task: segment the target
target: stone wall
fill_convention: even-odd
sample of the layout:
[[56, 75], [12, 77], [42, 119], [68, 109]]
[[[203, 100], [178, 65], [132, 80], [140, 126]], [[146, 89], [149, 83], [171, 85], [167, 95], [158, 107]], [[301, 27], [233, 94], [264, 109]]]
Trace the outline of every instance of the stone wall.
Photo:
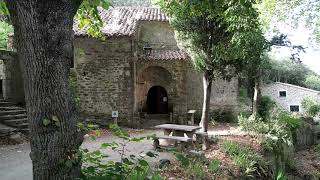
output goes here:
[[176, 41], [174, 36], [174, 32], [170, 26], [168, 22], [158, 22], [144, 21], [140, 21], [139, 24], [139, 28], [137, 29], [136, 38], [138, 42], [137, 46], [138, 50], [137, 52], [141, 54], [142, 52], [143, 47], [147, 42], [152, 48], [157, 49], [178, 49]]
[[[300, 112], [303, 113], [304, 111], [303, 107], [301, 106], [303, 99], [307, 97], [311, 97], [315, 99], [320, 101], [320, 96], [319, 91], [317, 91], [297, 86], [289, 84], [276, 82], [274, 83], [266, 84], [262, 86], [261, 91], [262, 95], [271, 97], [277, 104], [285, 110], [290, 111], [290, 105], [299, 105]], [[279, 97], [279, 91], [286, 91], [286, 97]]]
[[[229, 81], [221, 79], [215, 80], [212, 84], [212, 88], [210, 102], [210, 106], [211, 110], [222, 110], [232, 111], [236, 112], [238, 104], [238, 81], [236, 77]], [[195, 69], [190, 61], [188, 62], [187, 79], [187, 104], [188, 110], [193, 109], [198, 111], [198, 114], [201, 113], [203, 102], [203, 85], [202, 74]]]
[[133, 115], [133, 89], [132, 50], [132, 44], [130, 39], [126, 38], [108, 39], [104, 41], [90, 38], [81, 37], [77, 37], [74, 42], [75, 50], [75, 67], [77, 76], [78, 88], [78, 93], [80, 100], [80, 111], [90, 118], [98, 120], [105, 124], [111, 121], [111, 115], [112, 111], [119, 111], [119, 115], [118, 122], [130, 125]]
[[[24, 89], [22, 73], [20, 68], [20, 64], [18, 59], [13, 59], [11, 60], [7, 60], [3, 61], [3, 82], [2, 86], [3, 92], [3, 98], [16, 104], [25, 104], [25, 100]], [[14, 51], [13, 42], [13, 36], [9, 36], [8, 39], [8, 45], [7, 43], [8, 50]]]

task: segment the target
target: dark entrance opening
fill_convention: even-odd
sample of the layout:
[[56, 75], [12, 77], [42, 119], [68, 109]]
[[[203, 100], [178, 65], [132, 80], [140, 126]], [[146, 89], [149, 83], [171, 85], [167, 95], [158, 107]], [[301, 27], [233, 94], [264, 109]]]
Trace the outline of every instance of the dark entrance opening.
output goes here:
[[158, 86], [154, 86], [148, 91], [147, 102], [147, 110], [148, 114], [168, 114], [168, 99], [167, 92], [164, 87]]

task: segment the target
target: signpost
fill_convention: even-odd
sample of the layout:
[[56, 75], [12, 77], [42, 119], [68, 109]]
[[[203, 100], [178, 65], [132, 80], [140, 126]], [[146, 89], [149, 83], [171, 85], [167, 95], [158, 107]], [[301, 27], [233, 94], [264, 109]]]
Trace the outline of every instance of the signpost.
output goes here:
[[114, 121], [115, 124], [117, 124], [117, 119], [119, 114], [118, 111], [112, 111], [112, 117]]

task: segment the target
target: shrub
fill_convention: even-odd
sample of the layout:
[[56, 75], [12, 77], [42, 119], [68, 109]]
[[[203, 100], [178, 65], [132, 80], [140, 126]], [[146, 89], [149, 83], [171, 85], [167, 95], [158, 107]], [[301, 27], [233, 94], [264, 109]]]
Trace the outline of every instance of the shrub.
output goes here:
[[211, 119], [211, 121], [224, 122], [228, 122], [233, 123], [231, 122], [236, 122], [237, 120], [235, 113], [231, 110], [227, 109], [219, 109], [211, 111], [209, 116]]
[[[87, 149], [82, 149], [81, 152], [82, 160], [83, 164], [82, 169], [82, 179], [86, 180], [99, 179], [132, 180], [141, 180], [145, 179], [148, 175], [152, 174], [150, 170], [148, 162], [144, 160], [144, 157], [140, 155], [140, 156], [131, 155], [129, 156], [125, 154], [124, 149], [128, 142], [137, 142], [142, 140], [146, 138], [153, 138], [151, 137], [132, 137], [125, 131], [115, 124], [111, 124], [110, 128], [113, 134], [114, 135], [122, 139], [121, 143], [112, 142], [110, 143], [103, 143], [99, 149], [94, 151], [90, 151]], [[119, 154], [121, 160], [117, 162], [109, 160], [110, 161], [106, 161], [107, 155], [102, 152], [106, 149], [110, 148]], [[157, 155], [151, 152], [145, 154], [150, 157], [156, 157]], [[155, 174], [153, 179], [159, 179], [159, 175]]]
[[3, 21], [0, 21], [0, 49], [7, 49], [7, 42], [8, 34], [12, 32], [13, 32], [13, 28], [12, 25], [10, 25], [7, 23]]
[[306, 110], [306, 114], [309, 116], [314, 117], [320, 112], [320, 106], [319, 102], [318, 102], [312, 98], [310, 97], [308, 97], [303, 99], [302, 104], [303, 108]]
[[[184, 154], [180, 153], [177, 153], [176, 156], [177, 161], [178, 161], [183, 168], [185, 175], [190, 179], [205, 179], [207, 175], [205, 170], [206, 160], [205, 160], [198, 156], [194, 156], [188, 157]], [[220, 161], [214, 160], [215, 161], [211, 161], [208, 168], [209, 172], [210, 172], [214, 175], [217, 173], [220, 167]]]
[[241, 171], [247, 176], [253, 176], [254, 172], [261, 170], [264, 170], [266, 166], [265, 165], [262, 160], [262, 156], [253, 151], [249, 146], [247, 146], [231, 141], [224, 141], [223, 145], [223, 149], [226, 153], [226, 154], [230, 155], [237, 166], [239, 166]]
[[270, 113], [272, 109], [273, 108], [274, 108], [276, 104], [275, 103], [269, 96], [262, 96], [258, 105], [257, 110], [258, 115], [263, 119], [261, 120], [266, 120], [270, 117]]
[[258, 117], [254, 114], [248, 117], [246, 117], [241, 114], [241, 115], [238, 116], [239, 127], [240, 126], [242, 130], [249, 132], [252, 132], [260, 134], [261, 133], [266, 133], [268, 130], [268, 125], [264, 122], [263, 122], [261, 118]]
[[221, 162], [219, 160], [215, 159], [216, 160], [212, 160], [210, 163], [208, 168], [209, 170], [212, 174], [216, 174], [219, 170], [221, 165]]
[[[301, 119], [293, 115], [283, 111], [275, 110], [270, 114], [269, 118], [264, 121], [254, 115], [253, 115], [248, 118], [242, 117], [244, 116], [239, 116], [239, 124], [242, 129], [246, 131], [258, 133], [264, 136], [264, 140], [263, 144], [265, 149], [272, 152], [274, 159], [275, 168], [275, 172], [274, 178], [277, 178], [278, 173], [280, 170], [284, 172], [286, 166], [290, 164], [290, 156], [292, 153], [292, 148], [295, 137], [293, 132], [300, 127], [302, 123]], [[240, 162], [244, 161], [241, 156], [238, 160]]]

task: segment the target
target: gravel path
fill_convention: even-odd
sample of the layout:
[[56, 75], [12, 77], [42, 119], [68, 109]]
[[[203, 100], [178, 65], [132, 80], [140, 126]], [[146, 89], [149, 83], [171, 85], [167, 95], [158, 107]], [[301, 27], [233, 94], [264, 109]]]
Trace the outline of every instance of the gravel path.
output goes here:
[[[0, 180], [32, 180], [32, 166], [30, 158], [29, 159], [30, 148], [29, 144], [22, 144], [20, 145], [0, 146]], [[126, 146], [126, 154], [130, 155], [131, 154], [138, 155], [143, 154], [149, 151], [153, 150], [152, 144], [152, 140], [145, 140], [140, 142], [130, 143]], [[121, 139], [114, 137], [109, 134], [107, 134], [100, 137], [93, 141], [88, 138], [86, 138], [82, 146], [84, 148], [91, 150], [95, 150], [99, 148], [102, 143], [115, 141], [116, 143], [122, 142]], [[154, 167], [160, 159], [166, 158], [167, 159], [173, 159], [173, 154], [166, 152], [158, 152], [159, 157], [155, 158], [146, 158], [149, 162], [152, 167]], [[133, 131], [129, 133], [138, 136], [144, 136], [154, 134], [154, 133], [158, 134], [162, 133], [160, 131], [150, 130], [145, 130], [141, 131]], [[111, 150], [104, 151], [110, 156], [109, 158], [113, 160], [120, 160], [119, 154]]]

